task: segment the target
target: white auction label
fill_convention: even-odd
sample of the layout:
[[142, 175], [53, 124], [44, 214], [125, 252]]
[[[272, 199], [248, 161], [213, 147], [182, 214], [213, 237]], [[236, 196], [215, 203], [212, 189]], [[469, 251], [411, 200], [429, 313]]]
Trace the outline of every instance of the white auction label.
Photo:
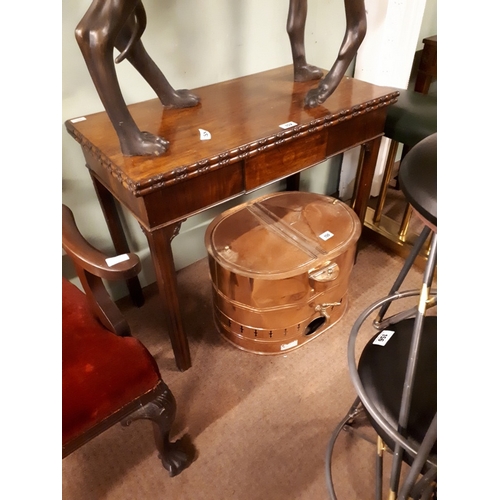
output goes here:
[[329, 231], [325, 231], [325, 232], [319, 235], [319, 236], [322, 240], [326, 241], [335, 235]]
[[129, 260], [129, 256], [127, 254], [123, 254], [118, 256], [105, 259], [108, 266], [111, 267], [119, 263], [124, 261]]
[[292, 121], [279, 125], [279, 127], [283, 129], [287, 129], [293, 127], [297, 125], [297, 123], [296, 123]]
[[298, 345], [298, 340], [295, 340], [291, 342], [286, 344], [282, 344], [280, 347], [280, 350], [286, 350], [290, 348], [294, 347]]
[[379, 334], [373, 342], [373, 344], [378, 345], [385, 346], [394, 333], [394, 331], [384, 330]]
[[200, 136], [200, 140], [209, 140], [211, 139], [211, 135], [208, 131], [203, 129], [199, 129]]

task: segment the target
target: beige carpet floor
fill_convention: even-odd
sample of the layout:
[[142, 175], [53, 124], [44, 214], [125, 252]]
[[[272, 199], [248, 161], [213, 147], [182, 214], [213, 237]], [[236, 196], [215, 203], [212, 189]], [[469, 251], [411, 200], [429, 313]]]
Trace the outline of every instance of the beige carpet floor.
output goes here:
[[[217, 332], [212, 319], [211, 290], [207, 260], [203, 259], [180, 271], [178, 275], [185, 329], [189, 338], [193, 367], [182, 373], [177, 371], [169, 341], [163, 326], [163, 313], [155, 284], [145, 289], [146, 305], [136, 310], [126, 298], [119, 302], [135, 334], [156, 358], [164, 379], [176, 397], [178, 408], [172, 438], [188, 436], [197, 451], [196, 460], [177, 477], [170, 478], [157, 458], [150, 421], [137, 421], [127, 428], [116, 425], [62, 461], [62, 493], [65, 500], [161, 500], [216, 500], [227, 499], [250, 500], [320, 500], [328, 498], [325, 477], [325, 453], [332, 431], [354, 401], [355, 393], [349, 378], [346, 353], [347, 341], [353, 323], [362, 310], [387, 293], [404, 260], [370, 243], [360, 241], [357, 262], [351, 274], [348, 311], [337, 325], [296, 351], [281, 356], [261, 356], [239, 350], [228, 343]], [[373, 499], [374, 446], [365, 440], [343, 431], [334, 450], [332, 469], [336, 491], [340, 499]], [[404, 289], [417, 288], [421, 285], [421, 272], [416, 269], [411, 271], [404, 285]], [[359, 337], [374, 334], [368, 327]]]

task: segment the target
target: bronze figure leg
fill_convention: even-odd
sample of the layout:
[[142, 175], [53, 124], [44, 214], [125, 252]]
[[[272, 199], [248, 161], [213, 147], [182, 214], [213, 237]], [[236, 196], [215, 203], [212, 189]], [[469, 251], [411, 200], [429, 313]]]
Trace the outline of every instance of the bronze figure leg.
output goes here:
[[287, 32], [290, 39], [292, 54], [294, 69], [294, 81], [300, 82], [304, 81], [308, 81], [321, 78], [323, 76], [323, 72], [315, 66], [311, 65], [306, 62], [304, 37], [305, 31], [305, 26], [307, 14], [307, 0], [290, 0], [287, 23]]
[[198, 103], [198, 98], [186, 91], [177, 92], [172, 88], [159, 69], [147, 54], [139, 39], [146, 23], [145, 10], [140, 0], [94, 0], [75, 30], [76, 38], [97, 91], [119, 139], [122, 153], [129, 156], [140, 155], [160, 155], [166, 151], [169, 144], [166, 139], [145, 131], [140, 131], [129, 112], [120, 89], [113, 58], [113, 50], [115, 46], [123, 51], [118, 59], [127, 58], [136, 68], [157, 93], [162, 103], [168, 107], [180, 107], [193, 106]]
[[164, 468], [169, 472], [170, 476], [174, 476], [178, 474], [188, 466], [192, 460], [192, 458], [178, 440], [174, 443], [170, 442], [170, 431], [175, 418], [176, 408], [176, 403], [173, 394], [165, 383], [161, 382], [163, 390], [161, 394], [154, 400], [132, 414], [121, 422], [124, 427], [130, 425], [133, 421], [141, 419], [148, 419], [153, 422], [154, 428], [155, 442]]
[[141, 132], [133, 120], [128, 110], [120, 89], [113, 60], [113, 48], [120, 32], [129, 17], [133, 15], [139, 0], [94, 0], [74, 32], [97, 91], [108, 115], [117, 133], [123, 154], [128, 155], [159, 155], [166, 151], [169, 142], [148, 132]]
[[344, 0], [346, 16], [346, 31], [336, 60], [331, 69], [315, 89], [311, 89], [306, 96], [305, 103], [306, 107], [315, 107], [322, 103], [335, 91], [358, 50], [366, 34], [367, 27], [365, 5], [364, 0]]
[[[163, 106], [167, 108], [183, 108], [196, 106], [200, 100], [197, 96], [190, 92], [186, 89], [176, 90], [172, 87], [161, 71], [151, 58], [145, 49], [140, 39], [138, 39], [127, 49], [129, 43], [137, 29], [138, 20], [134, 16], [130, 16], [125, 25], [119, 33], [114, 46], [123, 53], [126, 51], [125, 57], [142, 76], [155, 92]], [[142, 3], [138, 1], [142, 11]]]

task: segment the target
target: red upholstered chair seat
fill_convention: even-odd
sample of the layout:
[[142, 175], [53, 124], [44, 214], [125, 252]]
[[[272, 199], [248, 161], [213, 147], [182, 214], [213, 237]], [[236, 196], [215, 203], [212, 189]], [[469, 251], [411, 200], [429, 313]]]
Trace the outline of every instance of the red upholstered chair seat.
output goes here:
[[132, 337], [120, 337], [105, 329], [92, 313], [85, 296], [77, 287], [63, 278], [62, 283], [62, 399], [63, 423], [62, 434], [63, 446], [95, 426], [128, 404], [156, 387], [161, 379], [156, 363], [151, 355], [139, 341]]
[[189, 465], [194, 457], [194, 450], [184, 441], [170, 442], [170, 434], [176, 411], [176, 401], [167, 384], [163, 381], [155, 360], [140, 341], [131, 336], [130, 328], [118, 307], [110, 297], [103, 280], [128, 280], [137, 276], [142, 266], [137, 255], [132, 253], [122, 254], [119, 262], [110, 263], [106, 255], [91, 245], [79, 231], [72, 212], [67, 205], [62, 205], [62, 246], [72, 261], [85, 293], [66, 279], [62, 279], [62, 454], [64, 458], [118, 422], [126, 426], [139, 419], [148, 419], [153, 425], [155, 442], [163, 467], [173, 476], [179, 473]]

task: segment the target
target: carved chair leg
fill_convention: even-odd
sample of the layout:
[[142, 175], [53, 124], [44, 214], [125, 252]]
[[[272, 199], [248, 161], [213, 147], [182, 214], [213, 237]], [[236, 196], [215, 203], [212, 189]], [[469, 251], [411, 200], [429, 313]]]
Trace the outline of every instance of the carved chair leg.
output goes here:
[[170, 442], [170, 431], [175, 418], [176, 408], [176, 403], [173, 394], [165, 383], [161, 381], [162, 391], [158, 397], [135, 412], [121, 422], [122, 426], [129, 426], [134, 420], [144, 419], [148, 419], [152, 421], [154, 429], [155, 441], [163, 466], [169, 473], [171, 477], [177, 475], [191, 463], [192, 458], [180, 441]]

